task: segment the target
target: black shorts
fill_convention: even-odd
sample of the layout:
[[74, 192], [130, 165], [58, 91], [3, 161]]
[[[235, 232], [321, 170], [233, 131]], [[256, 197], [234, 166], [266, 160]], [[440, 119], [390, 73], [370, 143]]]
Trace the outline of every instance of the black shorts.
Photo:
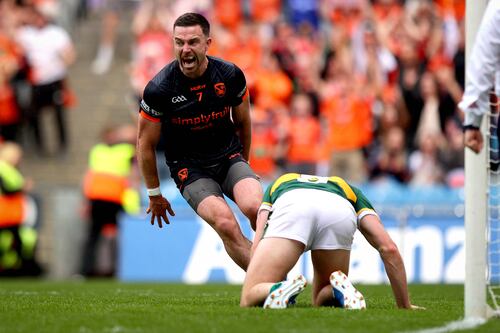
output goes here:
[[202, 200], [211, 195], [222, 197], [225, 195], [234, 201], [233, 190], [236, 183], [241, 180], [247, 178], [260, 179], [251, 168], [246, 160], [238, 153], [230, 156], [225, 160], [213, 165], [207, 166], [202, 166], [194, 164], [184, 164], [179, 163], [178, 167], [170, 165], [171, 175], [183, 196], [193, 209], [196, 211], [199, 204]]
[[32, 95], [33, 101], [32, 99], [33, 107], [38, 110], [44, 107], [51, 106], [64, 106], [64, 82], [61, 80], [52, 83], [40, 85], [33, 86]]

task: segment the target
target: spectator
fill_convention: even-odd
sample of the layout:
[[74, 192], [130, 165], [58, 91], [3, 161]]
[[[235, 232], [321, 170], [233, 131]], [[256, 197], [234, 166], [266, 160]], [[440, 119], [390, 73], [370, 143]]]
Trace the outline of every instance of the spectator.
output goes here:
[[39, 275], [42, 271], [35, 257], [37, 234], [34, 221], [28, 219], [29, 212], [35, 207], [29, 206], [33, 201], [28, 199], [28, 193], [32, 187], [32, 182], [24, 178], [19, 169], [23, 154], [21, 147], [17, 144], [12, 142], [5, 142], [0, 144], [0, 237], [3, 241], [0, 245], [0, 276]]
[[274, 36], [271, 43], [271, 49], [273, 54], [275, 54], [280, 65], [280, 67], [287, 75], [291, 80], [293, 80], [295, 73], [294, 65], [295, 61], [294, 51], [290, 45], [290, 41], [294, 38], [295, 33], [292, 26], [288, 22], [284, 20], [279, 20], [276, 24], [274, 28]]
[[417, 144], [418, 149], [412, 152], [409, 157], [410, 181], [410, 185], [417, 186], [431, 186], [441, 184], [444, 182], [444, 172], [443, 167], [440, 163], [438, 157], [439, 148], [443, 143], [443, 137], [438, 133], [431, 130], [423, 131], [419, 132]]
[[11, 81], [19, 69], [20, 67], [20, 56], [18, 48], [14, 41], [8, 36], [0, 22], [0, 137], [7, 141], [17, 141], [18, 137], [18, 129], [21, 122], [21, 116], [19, 108], [16, 102], [15, 92], [11, 83]]
[[395, 126], [388, 129], [382, 135], [382, 143], [380, 151], [377, 152], [375, 161], [370, 170], [370, 180], [378, 182], [381, 181], [395, 181], [401, 183], [405, 183], [409, 181], [410, 176], [407, 161], [408, 157], [407, 155], [405, 137], [403, 129], [400, 127]]
[[214, 15], [217, 22], [227, 29], [231, 31], [236, 31], [239, 26], [242, 22], [243, 16], [242, 8], [240, 0], [213, 0], [214, 4]]
[[435, 4], [429, 0], [410, 0], [405, 3], [405, 12], [406, 16], [403, 27], [405, 32], [409, 38], [416, 42], [417, 48], [417, 53], [420, 60], [429, 59], [433, 58], [439, 51], [443, 41], [442, 21], [438, 15]]
[[444, 124], [448, 118], [452, 118], [456, 114], [461, 116], [456, 106], [460, 101], [463, 93], [462, 88], [455, 78], [454, 70], [450, 60], [446, 60], [446, 64], [436, 66], [433, 72], [435, 76], [439, 91], [441, 108], [441, 121], [443, 131], [444, 129]]
[[427, 71], [421, 78], [420, 85], [421, 96], [424, 104], [421, 113], [421, 115], [418, 121], [417, 136], [418, 141], [422, 137], [423, 133], [431, 133], [439, 137], [442, 133], [441, 128], [441, 120], [439, 106], [440, 108], [440, 101], [437, 88], [437, 83], [433, 74]]
[[280, 140], [278, 132], [273, 124], [272, 113], [254, 107], [251, 114], [252, 122], [252, 143], [249, 160], [250, 160], [253, 169], [263, 180], [270, 180], [276, 176], [278, 169], [277, 162], [282, 155], [283, 147], [282, 140]]
[[408, 38], [401, 39], [398, 61], [399, 59], [399, 77], [398, 84], [402, 92], [402, 94], [409, 116], [409, 127], [407, 130], [407, 141], [409, 150], [415, 148], [415, 138], [420, 117], [423, 106], [420, 89], [420, 79], [425, 70], [425, 64], [418, 59], [417, 52], [416, 43], [412, 40]]
[[463, 187], [465, 174], [464, 173], [464, 137], [460, 121], [456, 118], [450, 118], [445, 125], [445, 139], [443, 145], [439, 147], [438, 160], [443, 166], [443, 170], [445, 170], [445, 180], [447, 185], [454, 188]]
[[321, 90], [321, 115], [325, 121], [328, 134], [325, 140], [330, 162], [328, 174], [336, 174], [353, 182], [364, 182], [367, 178], [367, 166], [363, 149], [372, 143], [373, 121], [372, 109], [374, 100], [364, 78], [354, 74], [350, 49], [343, 49], [336, 53], [335, 57], [331, 64]]
[[[9, 79], [4, 89], [3, 102], [8, 104], [2, 108], [3, 114], [3, 132], [0, 136], [4, 136], [6, 140], [20, 141], [22, 128], [31, 103], [31, 84], [28, 77], [29, 67], [27, 63], [26, 56], [17, 42], [16, 37], [17, 30], [23, 22], [25, 14], [24, 8], [11, 1], [0, 1], [0, 27], [2, 38], [2, 67], [7, 70]], [[15, 105], [12, 105], [11, 95], [13, 95]]]
[[287, 171], [306, 174], [316, 174], [316, 166], [319, 156], [319, 150], [322, 141], [320, 124], [318, 119], [313, 114], [313, 105], [310, 97], [305, 94], [297, 94], [293, 96], [291, 103], [291, 116], [287, 141]]
[[163, 23], [162, 18], [165, 14], [166, 8], [152, 1], [143, 1], [134, 16], [133, 25], [133, 31], [135, 38], [135, 45], [133, 51], [130, 76], [135, 100], [140, 102], [142, 98], [142, 92], [149, 81], [164, 65], [173, 59], [172, 50], [172, 36], [168, 28]]
[[103, 9], [102, 24], [99, 38], [100, 38], [96, 56], [91, 65], [91, 68], [94, 74], [101, 75], [106, 74], [110, 69], [113, 60], [119, 20], [125, 5], [125, 0], [103, 0]]
[[319, 14], [320, 0], [312, 0], [308, 1], [296, 0], [284, 0], [285, 11], [287, 14], [288, 21], [297, 29], [304, 24], [312, 26], [314, 29], [318, 29], [319, 25]]
[[407, 129], [409, 122], [409, 115], [400, 91], [399, 87], [395, 86], [387, 86], [382, 90], [382, 95], [378, 102], [379, 111], [375, 111], [377, 116], [377, 129], [379, 133], [383, 135], [383, 133], [393, 127], [400, 127], [403, 129]]
[[288, 105], [293, 92], [293, 82], [280, 68], [278, 60], [274, 54], [267, 53], [262, 57], [261, 64], [261, 68], [257, 75], [255, 86], [255, 97], [254, 101], [255, 105], [264, 109], [273, 108], [283, 105]]
[[133, 161], [135, 154], [135, 126], [111, 126], [103, 130], [101, 141], [91, 149], [89, 156], [88, 169], [86, 173], [83, 188], [85, 197], [88, 201], [90, 220], [81, 265], [81, 274], [86, 277], [100, 275], [111, 276], [115, 275], [116, 245], [112, 242], [111, 260], [112, 264], [106, 272], [99, 272], [96, 266], [98, 241], [102, 235], [112, 239], [116, 238], [116, 231], [118, 215], [123, 209], [129, 213], [136, 213], [139, 208], [139, 204], [137, 192], [133, 190], [133, 178], [134, 174]]
[[462, 91], [465, 89], [465, 22], [461, 21], [459, 24], [459, 41], [457, 51], [453, 57], [452, 61], [455, 79], [459, 84]]
[[351, 0], [347, 1], [343, 0], [323, 0], [321, 2], [320, 9], [321, 17], [327, 24], [325, 28], [330, 34], [332, 26], [336, 31], [340, 26], [350, 37], [363, 19], [363, 7], [365, 0]]
[[242, 22], [235, 31], [230, 31], [226, 29], [220, 29], [218, 33], [224, 36], [218, 44], [214, 41], [218, 45], [219, 49], [215, 51], [210, 47], [210, 53], [232, 62], [239, 66], [244, 71], [247, 78], [247, 84], [249, 89], [253, 93], [255, 89], [256, 83], [261, 67], [263, 49], [261, 40], [257, 30], [257, 26], [250, 22]]
[[353, 37], [353, 44], [355, 67], [359, 73], [366, 76], [371, 75], [373, 81], [377, 84], [377, 88], [381, 89], [383, 85], [390, 83], [395, 80], [397, 69], [397, 63], [396, 59], [389, 49], [385, 45], [381, 43], [377, 28], [373, 21], [365, 21], [357, 29]]
[[374, 20], [381, 43], [390, 50], [393, 54], [397, 54], [399, 46], [399, 39], [401, 36], [401, 26], [404, 19], [404, 9], [400, 1], [396, 0], [375, 0], [373, 4], [373, 20]]
[[42, 110], [46, 107], [50, 107], [54, 109], [59, 140], [59, 154], [65, 154], [68, 143], [65, 115], [65, 108], [68, 101], [68, 67], [75, 61], [76, 53], [69, 35], [64, 29], [51, 23], [51, 19], [43, 6], [27, 6], [28, 25], [20, 28], [18, 34], [18, 40], [25, 52], [31, 69], [31, 81], [33, 85], [32, 99], [28, 117], [29, 123], [34, 135], [36, 145], [39, 153], [46, 154], [45, 141], [40, 123]]
[[260, 24], [271, 25], [277, 22], [281, 16], [282, 8], [282, 0], [250, 0], [250, 16], [251, 20]]

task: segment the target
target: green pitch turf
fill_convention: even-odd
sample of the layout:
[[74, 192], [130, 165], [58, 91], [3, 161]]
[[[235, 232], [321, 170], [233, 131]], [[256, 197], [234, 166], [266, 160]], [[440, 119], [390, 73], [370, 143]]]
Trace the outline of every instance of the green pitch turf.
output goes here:
[[[368, 309], [364, 311], [349, 311], [331, 308], [311, 308], [310, 303], [310, 286], [299, 296], [295, 307], [283, 310], [264, 310], [260, 308], [242, 309], [238, 307], [240, 286], [219, 284], [199, 285], [124, 283], [108, 280], [101, 280], [85, 282], [54, 282], [34, 280], [0, 280], [0, 333], [19, 332], [113, 332], [180, 332], [184, 333], [197, 332], [271, 332], [350, 332], [406, 332], [441, 326], [463, 317], [463, 286], [453, 285], [411, 285], [410, 292], [414, 303], [426, 307], [427, 311], [405, 311], [395, 309], [390, 286], [377, 286], [359, 285], [358, 289], [366, 296]], [[500, 319], [493, 319], [473, 332], [500, 332]]]

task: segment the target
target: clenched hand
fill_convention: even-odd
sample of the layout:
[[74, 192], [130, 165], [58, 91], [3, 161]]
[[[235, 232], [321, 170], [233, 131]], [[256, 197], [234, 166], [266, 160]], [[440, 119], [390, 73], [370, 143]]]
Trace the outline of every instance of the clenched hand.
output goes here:
[[483, 136], [480, 130], [478, 129], [466, 129], [464, 135], [464, 142], [465, 146], [469, 148], [476, 153], [480, 152], [483, 146]]

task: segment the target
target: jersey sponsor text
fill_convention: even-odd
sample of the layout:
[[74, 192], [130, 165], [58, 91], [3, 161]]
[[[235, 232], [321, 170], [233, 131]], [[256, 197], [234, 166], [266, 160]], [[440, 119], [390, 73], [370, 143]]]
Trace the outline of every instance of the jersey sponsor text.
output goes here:
[[177, 117], [171, 119], [171, 122], [176, 125], [188, 125], [186, 126], [203, 124], [208, 125], [212, 120], [223, 118], [229, 115], [230, 107], [225, 106], [223, 110], [218, 112], [214, 111], [210, 114], [206, 115], [201, 114], [197, 117], [185, 118]]

